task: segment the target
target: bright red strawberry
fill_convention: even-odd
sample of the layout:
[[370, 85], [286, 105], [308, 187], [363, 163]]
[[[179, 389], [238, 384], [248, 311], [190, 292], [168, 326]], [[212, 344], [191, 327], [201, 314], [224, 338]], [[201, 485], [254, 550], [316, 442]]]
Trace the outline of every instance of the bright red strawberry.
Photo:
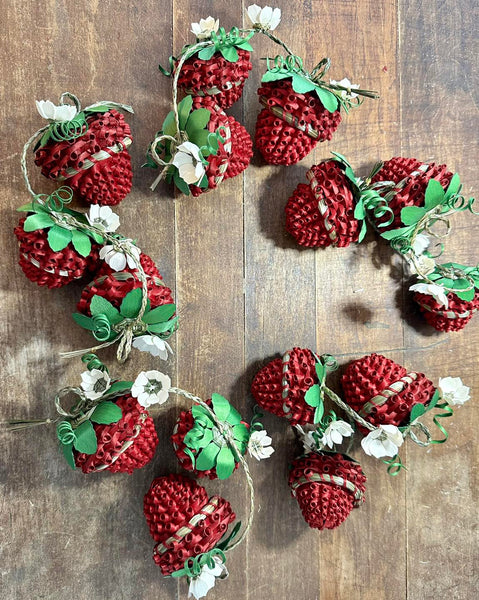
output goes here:
[[311, 528], [321, 529], [333, 529], [343, 523], [353, 509], [359, 507], [364, 501], [365, 486], [366, 478], [359, 464], [348, 457], [341, 454], [320, 454], [312, 453], [295, 459], [292, 463], [288, 483], [292, 491], [292, 495], [296, 497], [304, 518]]
[[300, 245], [317, 248], [331, 246], [345, 247], [352, 243], [358, 241], [361, 228], [360, 222], [354, 218], [354, 211], [355, 203], [350, 180], [346, 177], [340, 163], [335, 160], [328, 160], [312, 167], [306, 174], [310, 185], [300, 183], [295, 190], [286, 205], [286, 229], [296, 240]]
[[342, 385], [344, 392], [344, 401], [368, 421], [375, 425], [387, 424], [399, 426], [407, 422], [413, 406], [418, 403], [427, 404], [432, 398], [435, 392], [435, 388], [432, 382], [421, 373], [408, 373], [404, 367], [383, 356], [374, 353], [350, 363], [342, 377]]
[[[443, 188], [447, 189], [453, 174], [447, 170], [447, 166], [433, 163], [425, 163], [413, 158], [394, 157], [386, 162], [372, 180], [372, 184], [384, 181], [391, 181], [398, 185], [391, 192], [378, 190], [382, 196], [389, 194], [388, 205], [394, 214], [394, 222], [380, 230], [384, 231], [390, 229], [396, 229], [402, 226], [401, 213], [402, 208], [409, 206], [423, 206], [428, 182], [432, 179], [439, 181]], [[380, 218], [378, 223], [384, 222]]]
[[41, 167], [42, 175], [56, 181], [66, 181], [80, 199], [93, 204], [116, 205], [130, 192], [132, 183], [132, 172], [130, 155], [127, 149], [131, 142], [131, 131], [122, 114], [111, 108], [108, 112], [89, 114], [86, 119], [88, 127], [84, 134], [75, 139], [58, 142], [51, 138], [45, 145], [36, 151], [35, 163]]
[[258, 91], [261, 103], [266, 107], [259, 114], [256, 125], [255, 143], [266, 162], [271, 164], [290, 165], [297, 163], [307, 155], [315, 147], [318, 142], [331, 139], [341, 120], [340, 111], [328, 112], [314, 92], [308, 92], [304, 94], [294, 92], [290, 80], [280, 80], [262, 84]]
[[229, 116], [228, 118], [231, 134], [231, 139], [232, 151], [228, 161], [228, 167], [225, 173], [224, 180], [237, 176], [249, 166], [253, 154], [252, 141], [246, 129], [237, 121], [233, 117]]
[[93, 425], [97, 437], [98, 447], [95, 454], [87, 454], [74, 452], [76, 466], [82, 469], [84, 473], [106, 470], [114, 473], [119, 472], [125, 472], [131, 474], [133, 470], [141, 468], [151, 461], [158, 443], [158, 439], [154, 424], [146, 409], [139, 405], [136, 399], [125, 395], [114, 401], [122, 409], [122, 418], [118, 422], [106, 425], [100, 424]]
[[420, 293], [415, 293], [413, 297], [414, 301], [418, 304], [421, 312], [428, 323], [438, 331], [446, 332], [462, 330], [472, 318], [473, 314], [479, 309], [479, 292], [475, 292], [475, 298], [471, 301], [460, 300], [452, 291], [447, 294], [448, 304], [448, 308], [438, 304], [433, 296]]
[[234, 521], [235, 516], [228, 501], [218, 496], [214, 496], [209, 499], [203, 487], [183, 476], [171, 474], [167, 476], [156, 478], [152, 483], [144, 499], [144, 512], [152, 536], [157, 543], [154, 550], [153, 559], [160, 568], [163, 575], [168, 575], [182, 568], [187, 559], [209, 551], [217, 544], [226, 532], [229, 524]]

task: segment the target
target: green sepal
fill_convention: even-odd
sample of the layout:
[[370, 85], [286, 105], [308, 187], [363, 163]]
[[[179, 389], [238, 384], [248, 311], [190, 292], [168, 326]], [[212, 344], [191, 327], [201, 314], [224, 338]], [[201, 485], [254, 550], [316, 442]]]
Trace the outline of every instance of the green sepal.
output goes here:
[[445, 193], [445, 201], [447, 201], [453, 196], [459, 192], [461, 188], [461, 184], [459, 175], [457, 173], [453, 175], [453, 176], [447, 189]]
[[104, 314], [107, 318], [111, 324], [116, 324], [123, 320], [118, 310], [107, 300], [101, 296], [98, 295], [94, 295], [91, 301], [90, 306], [90, 311], [93, 316]]
[[239, 55], [235, 47], [231, 46], [226, 47], [222, 48], [220, 50], [221, 55], [229, 62], [237, 62], [239, 58]]
[[219, 452], [216, 458], [216, 471], [219, 479], [222, 480], [229, 478], [234, 471], [236, 462], [232, 450], [227, 446], [223, 446]]
[[43, 205], [39, 203], [32, 200], [31, 202], [24, 204], [16, 209], [17, 212], [26, 212], [43, 213], [47, 213], [49, 212], [47, 208]]
[[211, 417], [205, 408], [204, 408], [200, 405], [196, 404], [192, 406], [191, 411], [193, 416], [195, 420], [203, 420], [204, 422], [205, 418], [207, 422], [210, 427], [215, 426], [215, 424]]
[[70, 444], [60, 444], [61, 446], [62, 451], [65, 458], [70, 467], [74, 470], [76, 470], [76, 467], [73, 452], [73, 443], [68, 443]]
[[27, 217], [23, 225], [24, 231], [29, 232], [35, 231], [41, 229], [45, 229], [53, 226], [54, 222], [52, 218], [46, 213], [40, 212], [31, 215]]
[[318, 379], [321, 383], [327, 373], [323, 364], [319, 362], [316, 362], [315, 367], [316, 374], [318, 378]]
[[72, 231], [64, 228], [57, 225], [54, 225], [49, 229], [47, 238], [50, 247], [54, 252], [58, 252], [62, 250], [67, 247], [72, 240]]
[[90, 418], [94, 422], [100, 424], [110, 424], [118, 422], [122, 417], [122, 411], [120, 407], [113, 402], [109, 401], [103, 401], [96, 407]]
[[87, 233], [96, 243], [101, 244], [104, 242], [104, 238], [98, 233], [91, 231], [87, 232]]
[[216, 393], [212, 393], [212, 403], [214, 411], [217, 417], [221, 421], [226, 421], [230, 413], [232, 407], [226, 398]]
[[416, 403], [412, 408], [410, 415], [410, 423], [412, 423], [426, 412], [426, 409], [424, 405], [420, 403]]
[[152, 324], [161, 323], [167, 321], [172, 317], [176, 310], [176, 305], [172, 303], [159, 306], [152, 310], [148, 312], [144, 315], [142, 320], [147, 324]]
[[83, 314], [79, 313], [73, 313], [72, 316], [73, 320], [79, 325], [83, 328], [88, 330], [93, 331], [96, 329], [96, 325], [94, 323], [93, 319]]
[[143, 296], [143, 290], [141, 287], [132, 290], [126, 295], [122, 301], [120, 308], [120, 312], [123, 317], [128, 318], [135, 318], [139, 313], [141, 307]]
[[208, 188], [209, 182], [208, 184], [208, 179], [206, 175], [207, 174], [205, 174], [199, 183], [198, 186], [199, 187], [203, 189], [204, 189]]
[[240, 443], [246, 442], [249, 440], [250, 436], [250, 432], [248, 428], [245, 424], [241, 423], [239, 423], [233, 427], [233, 433], [235, 441], [236, 443], [236, 441]]
[[173, 179], [174, 183], [176, 186], [184, 195], [189, 196], [190, 194], [190, 189], [188, 184], [180, 177], [179, 172], [177, 168], [176, 167], [173, 175]]
[[204, 48], [202, 48], [198, 54], [198, 57], [202, 60], [208, 60], [212, 58], [216, 51], [216, 49], [214, 45], [210, 46], [208, 46]]
[[321, 389], [319, 384], [313, 384], [306, 392], [304, 398], [305, 402], [310, 406], [314, 408], [318, 406], [321, 400], [320, 393], [320, 389]]
[[91, 421], [87, 420], [80, 424], [75, 430], [75, 434], [76, 438], [73, 444], [76, 450], [79, 452], [87, 454], [94, 454], [97, 449], [97, 438]]
[[132, 381], [117, 381], [112, 383], [110, 387], [105, 392], [103, 396], [105, 398], [120, 396], [130, 391], [132, 387], [133, 383]]
[[475, 290], [473, 287], [472, 289], [465, 291], [461, 291], [455, 290], [454, 293], [458, 298], [464, 301], [468, 301], [469, 302], [473, 300], [475, 296]]
[[208, 109], [204, 108], [200, 108], [191, 112], [188, 118], [186, 125], [186, 133], [188, 134], [188, 138], [192, 140], [194, 136], [196, 131], [200, 130], [204, 130], [208, 124], [211, 118], [211, 113]]
[[89, 238], [86, 234], [81, 231], [77, 230], [71, 230], [72, 240], [72, 244], [75, 249], [81, 256], [86, 257], [90, 255], [91, 249], [91, 242]]
[[404, 227], [392, 230], [386, 231], [381, 233], [381, 237], [387, 240], [390, 240], [401, 237], [407, 237], [415, 229], [411, 226], [407, 226], [409, 227]]
[[196, 470], [202, 471], [209, 470], [215, 466], [216, 458], [220, 450], [219, 446], [213, 443], [203, 449], [199, 454], [196, 459]]
[[165, 322], [159, 323], [149, 324], [147, 328], [149, 332], [156, 334], [160, 334], [165, 333], [169, 331], [173, 332], [176, 329], [179, 318], [178, 316]]
[[221, 550], [226, 550], [230, 542], [235, 538], [239, 531], [241, 527], [241, 521], [238, 521], [235, 525], [233, 529], [230, 534], [225, 533], [225, 534], [218, 544], [217, 543], [215, 547]]
[[424, 210], [428, 211], [445, 202], [445, 194], [444, 190], [439, 181], [431, 179], [428, 183], [425, 193]]
[[178, 104], [178, 114], [180, 129], [184, 132], [193, 104], [193, 100], [192, 96], [188, 95]]
[[320, 400], [319, 404], [317, 406], [314, 414], [314, 418], [313, 420], [315, 424], [320, 423], [322, 418], [324, 414], [324, 405], [323, 401]]
[[[165, 135], [169, 135], [174, 137], [177, 132], [176, 124], [175, 115], [174, 111], [170, 111], [167, 115], [162, 125], [162, 131]], [[156, 163], [153, 164], [157, 167]]]
[[411, 225], [415, 224], [427, 214], [427, 209], [423, 207], [413, 206], [410, 206], [402, 208], [401, 213], [401, 220], [404, 225]]
[[[202, 436], [199, 438], [195, 438], [194, 434], [191, 436], [185, 435], [184, 442], [188, 447], [195, 450], [199, 450], [204, 448], [210, 444], [213, 440], [213, 434], [212, 429], [208, 428], [204, 428]], [[194, 430], [189, 430], [191, 431], [187, 433], [190, 433]]]

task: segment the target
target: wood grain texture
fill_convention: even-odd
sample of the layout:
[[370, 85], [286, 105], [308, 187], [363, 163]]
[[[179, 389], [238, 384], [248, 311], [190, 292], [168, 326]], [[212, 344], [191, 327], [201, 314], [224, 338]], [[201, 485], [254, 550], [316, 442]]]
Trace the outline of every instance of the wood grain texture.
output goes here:
[[[437, 381], [440, 376], [459, 375], [478, 395], [479, 317], [475, 317], [463, 332], [448, 335], [432, 332], [415, 313], [407, 291], [408, 277], [396, 257], [370, 233], [362, 246], [322, 251], [300, 250], [284, 230], [284, 208], [287, 198], [310, 166], [328, 157], [331, 150], [342, 152], [363, 175], [377, 159], [399, 155], [440, 160], [459, 172], [467, 193], [477, 193], [477, 35], [478, 5], [472, 0], [447, 0], [443, 2], [350, 0], [275, 2], [284, 12], [278, 33], [311, 67], [325, 54], [332, 58], [331, 78], [345, 77], [381, 92], [381, 101], [369, 101], [345, 118], [331, 142], [320, 145], [299, 164], [287, 169], [265, 165], [258, 155], [243, 176], [223, 183], [218, 190], [194, 199], [176, 198], [165, 184], [151, 194], [152, 171], [139, 169], [146, 148], [170, 108], [171, 81], [159, 74], [157, 65], [192, 39], [189, 23], [212, 14], [227, 28], [241, 23], [245, 2], [218, 3], [211, 0], [130, 1], [4, 0], [0, 104], [2, 139], [0, 207], [3, 256], [0, 267], [3, 348], [1, 419], [18, 416], [37, 417], [50, 413], [54, 391], [76, 382], [82, 369], [77, 361], [60, 361], [57, 352], [89, 346], [90, 338], [70, 321], [82, 284], [51, 291], [33, 286], [20, 272], [12, 230], [19, 218], [14, 208], [27, 200], [18, 164], [23, 143], [40, 124], [33, 101], [42, 98], [54, 99], [67, 89], [78, 95], [84, 106], [104, 98], [132, 104], [134, 188], [118, 209], [124, 234], [136, 238], [141, 249], [153, 257], [176, 298], [182, 322], [174, 343], [175, 359], [165, 368], [177, 384], [205, 398], [215, 391], [224, 394], [248, 417], [253, 404], [248, 389], [256, 370], [274, 356], [296, 345], [336, 354], [341, 364], [375, 350]], [[276, 452], [269, 461], [249, 463], [256, 483], [257, 514], [249, 539], [228, 558], [231, 576], [208, 595], [208, 599], [397, 600], [472, 599], [477, 589], [477, 453], [475, 401], [458, 410], [448, 427], [450, 442], [425, 451], [409, 443], [402, 455], [410, 471], [391, 479], [380, 464], [353, 449], [368, 477], [366, 504], [333, 533], [309, 530], [287, 486], [288, 461], [300, 450], [286, 422], [269, 415], [262, 420], [275, 441]], [[163, 579], [151, 558], [153, 544], [142, 515], [142, 498], [153, 476], [179, 470], [168, 438], [182, 402], [173, 398], [157, 420], [161, 443], [152, 464], [130, 476], [105, 474], [87, 477], [70, 471], [59, 457], [53, 431], [38, 428], [33, 435], [1, 433], [1, 600], [72, 599], [79, 600], [185, 598], [186, 584]], [[259, 106], [256, 92], [265, 64], [260, 58], [277, 52], [264, 36], [255, 36], [252, 72], [241, 100], [229, 111], [253, 133]], [[479, 228], [473, 217], [457, 216], [445, 257], [471, 264], [477, 261], [473, 244]], [[244, 476], [238, 471], [228, 482], [207, 482], [207, 490], [229, 499], [240, 520], [246, 518], [247, 494]], [[113, 350], [101, 355], [125, 379], [158, 363], [137, 352], [123, 368], [114, 364]], [[33, 188], [45, 192], [53, 188], [30, 162]]]

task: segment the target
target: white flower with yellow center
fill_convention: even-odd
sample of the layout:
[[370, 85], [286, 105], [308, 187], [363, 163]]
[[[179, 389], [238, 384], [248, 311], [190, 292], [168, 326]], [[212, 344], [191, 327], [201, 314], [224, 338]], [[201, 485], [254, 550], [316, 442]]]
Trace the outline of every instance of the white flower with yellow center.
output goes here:
[[40, 101], [36, 101], [36, 106], [40, 115], [45, 119], [56, 122], [64, 122], [71, 121], [76, 116], [77, 112], [76, 107], [68, 104], [64, 104], [57, 106], [48, 100], [46, 101], [42, 100]]
[[219, 20], [210, 16], [205, 19], [200, 19], [199, 23], [191, 23], [191, 30], [195, 35], [198, 40], [206, 40], [211, 38], [212, 32], [217, 32], [219, 27]]
[[441, 394], [441, 398], [450, 405], [462, 405], [470, 399], [470, 388], [464, 385], [460, 377], [446, 377], [444, 378], [440, 378], [438, 384]]

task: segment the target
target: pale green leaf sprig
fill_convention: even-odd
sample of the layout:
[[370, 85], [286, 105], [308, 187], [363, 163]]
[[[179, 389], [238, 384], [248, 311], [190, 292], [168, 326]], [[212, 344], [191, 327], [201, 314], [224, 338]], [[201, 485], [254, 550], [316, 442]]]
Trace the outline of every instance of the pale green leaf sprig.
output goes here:
[[47, 240], [50, 247], [55, 253], [64, 249], [71, 243], [80, 256], [85, 257], [90, 256], [92, 244], [91, 240], [98, 244], [102, 244], [104, 240], [103, 230], [91, 226], [84, 214], [66, 207], [73, 199], [73, 190], [66, 186], [62, 186], [49, 195], [36, 195], [32, 201], [19, 207], [17, 211], [32, 213], [27, 216], [23, 225], [24, 231], [29, 232], [41, 230], [47, 230]]
[[302, 94], [309, 92], [315, 92], [325, 109], [332, 113], [342, 107], [347, 113], [353, 106], [359, 106], [362, 102], [362, 97], [378, 98], [380, 96], [375, 92], [358, 88], [352, 93], [351, 88], [346, 87], [337, 82], [333, 83], [327, 82], [323, 79], [330, 66], [329, 58], [322, 59], [310, 73], [303, 68], [303, 62], [300, 57], [293, 55], [284, 56], [278, 55], [274, 59], [266, 58], [267, 70], [261, 81], [265, 83], [285, 79], [291, 79], [292, 88], [296, 92]]
[[[325, 393], [329, 392], [325, 382], [327, 374], [337, 369], [338, 364], [335, 358], [330, 355], [326, 354], [319, 357], [314, 354], [316, 360], [315, 369], [317, 377], [319, 381], [311, 386], [306, 392], [304, 399], [308, 405], [315, 409], [313, 420], [315, 424], [322, 423], [323, 416], [325, 411], [324, 402]], [[324, 423], [326, 428], [328, 423]]]
[[241, 416], [224, 397], [218, 394], [212, 394], [211, 409], [207, 410], [204, 406], [194, 405], [191, 410], [194, 420], [194, 425], [184, 437], [185, 451], [191, 459], [193, 468], [199, 471], [206, 471], [215, 468], [219, 479], [226, 479], [233, 473], [235, 466], [239, 461], [239, 456], [246, 454], [250, 433], [249, 428], [242, 420]]

